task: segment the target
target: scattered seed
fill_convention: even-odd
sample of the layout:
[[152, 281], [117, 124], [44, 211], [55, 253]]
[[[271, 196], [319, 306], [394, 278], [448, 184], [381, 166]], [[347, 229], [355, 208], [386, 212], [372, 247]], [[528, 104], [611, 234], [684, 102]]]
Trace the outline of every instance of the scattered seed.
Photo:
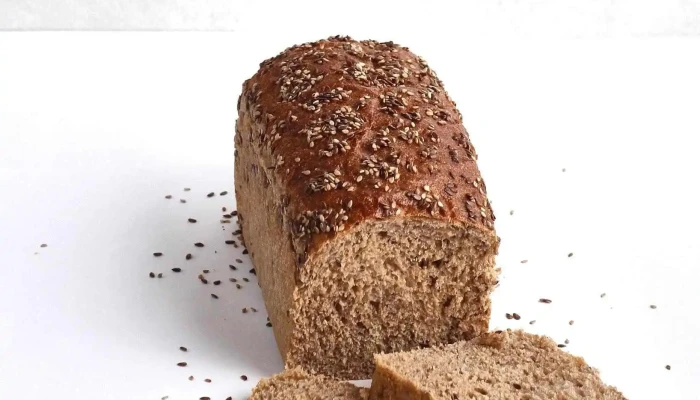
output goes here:
[[205, 397], [200, 397], [200, 400], [211, 400], [210, 397], [204, 396]]
[[204, 284], [208, 284], [208, 280], [204, 278], [204, 277], [200, 275], [200, 278], [199, 276], [200, 281]]
[[513, 215], [514, 214], [514, 210], [510, 210], [510, 215]]
[[241, 378], [243, 381], [247, 381], [248, 379], [249, 378], [245, 375], [242, 375]]
[[154, 255], [152, 256], [159, 257], [163, 255], [161, 252], [156, 252], [152, 254]]
[[534, 325], [536, 322], [536, 320], [532, 320], [528, 323], [531, 325]]
[[569, 325], [573, 325], [574, 324], [574, 320], [570, 320], [569, 323]]
[[235, 210], [231, 212], [232, 217], [233, 216], [237, 216], [238, 214], [237, 210]]
[[552, 302], [550, 299], [542, 298], [538, 300], [540, 301], [538, 302], [548, 304]]
[[207, 194], [207, 197], [211, 197], [215, 196], [215, 193], [213, 192], [209, 192], [211, 193]]
[[665, 367], [667, 370], [671, 370], [671, 366], [670, 365], [666, 365]]
[[235, 278], [229, 278], [229, 281], [232, 282], [237, 282], [237, 279]]
[[243, 308], [242, 311], [244, 314], [247, 313], [248, 313], [248, 309], [247, 308]]
[[246, 249], [244, 249], [242, 253], [243, 254], [245, 255], [248, 254], [248, 250]]
[[228, 194], [228, 192], [226, 191], [224, 191], [220, 193], [220, 196], [224, 196]]
[[217, 299], [219, 298], [216, 294], [212, 293], [211, 296], [212, 298]]
[[257, 309], [253, 307], [250, 308], [252, 312], [257, 312]]
[[155, 278], [155, 274], [152, 272], [150, 272], [149, 275], [150, 278]]
[[512, 315], [513, 319], [518, 320], [522, 319], [520, 318], [522, 317], [518, 314], [516, 313], [512, 313], [514, 314]]
[[266, 325], [266, 327], [272, 327], [272, 326], [271, 322], [267, 322]]
[[207, 274], [211, 271], [208, 269], [204, 269], [202, 272], [206, 274]]
[[189, 254], [186, 254], [185, 258], [187, 259], [185, 260], [190, 260], [192, 257], [192, 255], [188, 253]]
[[193, 376], [189, 376], [188, 380], [193, 381], [194, 379], [194, 377]]
[[188, 222], [192, 223], [196, 223], [197, 221], [196, 219], [192, 218], [188, 218]]
[[243, 281], [248, 282], [249, 282], [249, 279], [244, 277], [243, 280]]
[[221, 216], [223, 217], [222, 218], [230, 219], [231, 217], [231, 215], [229, 214], [225, 214]]
[[233, 232], [231, 233], [234, 235], [239, 235], [243, 232], [239, 229], [237, 230], [236, 230]]
[[562, 168], [562, 172], [566, 172], [566, 168]]
[[234, 244], [237, 242], [234, 240], [227, 240], [226, 239], [225, 244]]
[[179, 349], [184, 352], [187, 352], [188, 350], [186, 347], [182, 346], [180, 346]]
[[521, 260], [522, 265], [523, 264], [528, 263], [528, 260]]
[[165, 197], [166, 199], [170, 199], [173, 197], [170, 195], [166, 195]]
[[211, 383], [211, 379], [207, 378], [203, 380], [207, 383]]
[[233, 265], [229, 265], [230, 269], [235, 270], [237, 270], [237, 267]]
[[47, 247], [47, 244], [43, 243], [45, 244], [41, 244], [40, 247], [43, 248]]
[[573, 255], [573, 253], [569, 253], [568, 256], [568, 257], [572, 257]]
[[243, 287], [241, 285], [237, 283], [236, 286], [237, 289], [241, 289]]
[[599, 296], [602, 298], [604, 298], [606, 295], [606, 293], [603, 293]]
[[254, 275], [256, 275], [256, 271], [253, 267], [253, 269], [249, 270], [249, 274], [250, 273]]
[[162, 273], [158, 273], [157, 277], [160, 278], [164, 277], [163, 276], [163, 274]]
[[178, 273], [182, 271], [181, 268], [178, 267], [170, 269], [174, 272]]
[[240, 259], [236, 259], [234, 260], [238, 263], [242, 263], [243, 261]]
[[510, 313], [506, 313], [506, 318], [509, 320], [513, 318], [513, 317]]
[[219, 280], [217, 280], [212, 283], [215, 285], [220, 285], [221, 283], [221, 281]]
[[176, 365], [182, 367], [183, 367], [187, 366], [187, 362], [180, 362]]
[[165, 396], [161, 397], [161, 400], [166, 400], [170, 397], [168, 396]]
[[652, 304], [653, 305], [648, 306], [652, 309], [656, 309], [657, 307], [657, 306]]
[[568, 345], [570, 343], [569, 339], [565, 339], [565, 342], [564, 343]]
[[557, 347], [561, 348], [565, 348], [567, 346], [564, 344], [558, 344]]
[[198, 248], [204, 247], [204, 244], [200, 242], [198, 242], [194, 244], [195, 246], [196, 247], [200, 247]]
[[230, 396], [225, 399], [227, 400], [232, 400], [232, 397]]

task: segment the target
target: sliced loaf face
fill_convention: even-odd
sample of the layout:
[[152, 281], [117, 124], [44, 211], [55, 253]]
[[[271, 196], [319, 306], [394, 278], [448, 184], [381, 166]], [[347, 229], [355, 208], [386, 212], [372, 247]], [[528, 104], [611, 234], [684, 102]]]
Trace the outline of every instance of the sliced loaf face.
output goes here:
[[367, 389], [357, 387], [349, 383], [330, 380], [324, 377], [311, 375], [306, 373], [300, 369], [292, 369], [279, 374], [272, 377], [261, 380], [253, 390], [249, 400], [366, 400], [368, 395]]
[[491, 399], [517, 400], [552, 399], [594, 399], [617, 400], [624, 399], [623, 395], [613, 387], [605, 385], [601, 380], [596, 369], [587, 365], [583, 359], [564, 352], [549, 338], [525, 333], [521, 331], [489, 333], [470, 341], [401, 353], [377, 355], [375, 372], [370, 393], [370, 400], [422, 400]]
[[490, 312], [489, 294], [496, 284], [495, 257], [499, 241], [493, 229], [494, 218], [476, 162], [476, 155], [459, 112], [426, 62], [397, 44], [337, 37], [289, 48], [276, 57], [262, 63], [259, 72], [244, 84], [238, 107], [235, 168], [237, 206], [245, 240], [255, 266], [278, 345], [288, 368], [301, 366], [307, 371], [343, 379], [367, 379], [373, 374], [373, 353], [398, 351], [472, 338], [486, 331]]

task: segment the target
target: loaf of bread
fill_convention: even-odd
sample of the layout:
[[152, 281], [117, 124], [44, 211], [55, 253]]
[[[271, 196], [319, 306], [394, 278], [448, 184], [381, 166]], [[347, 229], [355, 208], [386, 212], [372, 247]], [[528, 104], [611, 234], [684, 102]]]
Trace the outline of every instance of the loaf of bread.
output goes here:
[[306, 371], [344, 379], [366, 379], [372, 375], [374, 353], [398, 351], [468, 339], [486, 332], [490, 314], [489, 294], [498, 280], [494, 264], [499, 242], [493, 227], [494, 217], [476, 161], [476, 155], [459, 113], [440, 81], [422, 58], [395, 44], [335, 37], [326, 40], [295, 46], [262, 63], [259, 71], [244, 84], [238, 107], [235, 142], [235, 179], [237, 206], [245, 242], [255, 266], [277, 343], [287, 367], [303, 366]]
[[306, 373], [300, 369], [291, 369], [272, 377], [261, 380], [253, 390], [249, 400], [366, 400], [368, 395], [367, 389], [357, 387], [349, 383], [330, 380], [321, 376], [314, 376]]
[[471, 341], [401, 353], [381, 355], [376, 355], [376, 367], [370, 391], [370, 400], [446, 400], [480, 398], [511, 400], [538, 399], [590, 399], [621, 400], [625, 397], [614, 388], [602, 383], [597, 371], [586, 364], [583, 359], [564, 352], [549, 338], [525, 333], [521, 331], [487, 333]]

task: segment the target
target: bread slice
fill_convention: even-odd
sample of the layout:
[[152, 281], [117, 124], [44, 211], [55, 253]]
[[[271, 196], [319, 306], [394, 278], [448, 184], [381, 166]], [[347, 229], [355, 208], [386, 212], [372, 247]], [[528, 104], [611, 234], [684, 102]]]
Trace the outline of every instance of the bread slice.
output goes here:
[[496, 331], [472, 340], [440, 347], [376, 356], [376, 367], [370, 392], [370, 400], [436, 400], [497, 399], [511, 400], [560, 399], [596, 399], [615, 400], [624, 399], [623, 395], [614, 388], [602, 383], [597, 371], [586, 364], [583, 359], [564, 352], [549, 338], [525, 333], [521, 331]]
[[262, 379], [253, 390], [249, 400], [366, 400], [368, 395], [367, 389], [358, 387], [346, 382], [334, 381], [321, 376], [316, 376], [308, 374], [298, 368], [289, 370], [269, 378]]
[[260, 70], [244, 84], [238, 107], [235, 143], [235, 182], [238, 214], [246, 244], [255, 267], [278, 346], [288, 369], [299, 365], [307, 371], [341, 379], [369, 379], [373, 370], [373, 355], [470, 339], [487, 331], [490, 314], [490, 293], [498, 280], [494, 263], [499, 241], [493, 226], [494, 217], [476, 161], [477, 157], [459, 113], [442, 84], [423, 59], [392, 42], [356, 41], [343, 36], [292, 47], [262, 64]]

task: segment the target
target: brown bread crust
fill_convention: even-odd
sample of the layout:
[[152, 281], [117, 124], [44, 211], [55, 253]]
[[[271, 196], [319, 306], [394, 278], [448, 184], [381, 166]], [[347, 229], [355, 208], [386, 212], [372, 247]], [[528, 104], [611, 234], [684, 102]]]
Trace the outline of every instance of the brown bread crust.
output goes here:
[[295, 46], [262, 63], [259, 71], [244, 84], [239, 103], [239, 121], [250, 117], [253, 128], [236, 137], [236, 145], [251, 144], [266, 163], [264, 167], [274, 171], [271, 184], [284, 188], [275, 211], [288, 218], [298, 265], [303, 265], [311, 253], [339, 232], [368, 219], [418, 216], [474, 226], [492, 233], [495, 218], [486, 196], [486, 189], [476, 164], [477, 157], [459, 112], [445, 91], [441, 82], [423, 60], [405, 48], [390, 42], [356, 41], [346, 37], [334, 37], [326, 40]]

